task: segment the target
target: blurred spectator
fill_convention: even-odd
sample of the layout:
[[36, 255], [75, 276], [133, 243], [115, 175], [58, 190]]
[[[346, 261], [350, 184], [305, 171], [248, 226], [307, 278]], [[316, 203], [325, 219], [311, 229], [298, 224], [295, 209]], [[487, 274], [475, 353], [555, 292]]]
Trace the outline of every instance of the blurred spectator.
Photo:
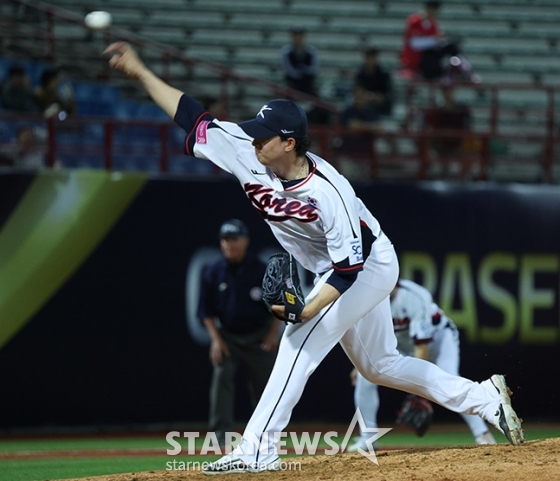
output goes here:
[[341, 113], [340, 122], [344, 129], [341, 136], [333, 139], [333, 146], [337, 154], [338, 167], [343, 175], [350, 179], [364, 179], [370, 175], [370, 165], [368, 161], [374, 153], [375, 132], [379, 127], [379, 113], [370, 100], [369, 94], [365, 88], [356, 84], [353, 88], [353, 96], [352, 101]]
[[[339, 151], [354, 157], [368, 156], [372, 152], [374, 139], [372, 135], [379, 127], [379, 114], [374, 106], [370, 103], [368, 92], [361, 85], [355, 85], [353, 91], [353, 102], [343, 110], [341, 117], [341, 123], [348, 130], [343, 133], [342, 138], [335, 139], [336, 147]], [[341, 167], [345, 176], [355, 177], [354, 171], [348, 170], [348, 165], [342, 166]]]
[[[426, 129], [434, 131], [449, 129], [450, 130], [470, 131], [471, 127], [471, 111], [468, 106], [455, 100], [455, 89], [451, 86], [444, 86], [441, 91], [443, 98], [443, 105], [425, 110], [424, 123]], [[477, 139], [471, 136], [464, 136], [459, 133], [457, 136], [437, 138], [433, 139], [432, 144], [433, 149], [442, 157], [460, 154], [474, 153], [480, 149], [477, 145]]]
[[306, 33], [305, 29], [299, 27], [291, 29], [292, 41], [290, 44], [284, 46], [281, 51], [282, 64], [286, 82], [288, 87], [310, 95], [317, 95], [316, 81], [319, 65], [319, 60], [317, 51], [314, 47], [307, 45], [305, 39]]
[[378, 128], [378, 124], [380, 116], [378, 110], [371, 102], [369, 93], [362, 85], [355, 85], [353, 91], [353, 100], [352, 104], [346, 107], [342, 114], [342, 124], [346, 127], [352, 130], [363, 131], [374, 131]]
[[[1, 2], [8, 4], [11, 3], [11, 10], [10, 15], [15, 19], [27, 25], [32, 24], [30, 23], [44, 22], [44, 13], [30, 5], [26, 5], [21, 3], [13, 2]], [[6, 8], [9, 8], [7, 4]]]
[[380, 115], [387, 116], [391, 115], [393, 103], [393, 93], [391, 75], [378, 63], [378, 50], [372, 47], [368, 47], [364, 52], [364, 63], [355, 78], [355, 83], [366, 89], [372, 102]]
[[9, 165], [14, 167], [30, 169], [38, 169], [44, 167], [45, 148], [38, 138], [31, 126], [22, 126], [17, 130], [15, 142], [11, 144], [5, 145], [0, 153], [0, 165]]
[[227, 120], [227, 113], [225, 104], [223, 100], [210, 95], [205, 95], [200, 98], [200, 102], [205, 109], [209, 113], [214, 117], [220, 120]]
[[[405, 31], [403, 48], [401, 52], [401, 64], [403, 68], [402, 74], [406, 77], [413, 78], [417, 76], [430, 80], [442, 78], [451, 66], [455, 72], [459, 70], [466, 80], [478, 81], [473, 76], [470, 64], [466, 58], [461, 54], [456, 44], [446, 42], [438, 26], [437, 16], [441, 5], [440, 1], [429, 1], [424, 4], [424, 10], [410, 15], [407, 19]], [[443, 59], [453, 58], [451, 65]]]
[[332, 123], [332, 112], [322, 107], [318, 106], [314, 106], [309, 109], [305, 109], [307, 116], [309, 125], [328, 125]]
[[74, 92], [70, 82], [65, 78], [61, 68], [53, 67], [45, 70], [41, 76], [40, 85], [36, 88], [34, 93], [37, 104], [43, 113], [48, 117], [61, 113], [72, 114], [75, 112]]
[[30, 80], [23, 66], [15, 64], [11, 66], [8, 73], [8, 77], [2, 86], [1, 93], [1, 98], [4, 109], [12, 110], [22, 112], [34, 112], [38, 111], [34, 98]]

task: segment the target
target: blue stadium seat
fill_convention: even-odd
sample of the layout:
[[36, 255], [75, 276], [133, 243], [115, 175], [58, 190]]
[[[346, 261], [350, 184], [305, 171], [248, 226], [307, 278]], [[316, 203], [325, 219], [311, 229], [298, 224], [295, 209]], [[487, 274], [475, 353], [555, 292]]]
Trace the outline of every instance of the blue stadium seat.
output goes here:
[[74, 82], [73, 86], [78, 113], [82, 115], [101, 116], [115, 116], [115, 108], [120, 99], [120, 94], [118, 88], [114, 86], [97, 83], [79, 82]]
[[98, 116], [114, 116], [115, 109], [114, 107], [114, 103], [110, 102], [105, 102], [94, 100], [85, 101], [85, 100], [76, 101], [77, 113], [81, 115]]
[[169, 120], [169, 117], [160, 107], [153, 103], [142, 103], [138, 105], [138, 110], [136, 116], [139, 118], [154, 120]]
[[98, 91], [97, 85], [92, 83], [78, 82], [74, 82], [72, 85], [74, 92], [76, 102], [87, 101], [91, 101], [96, 99]]
[[96, 154], [87, 154], [75, 152], [76, 153], [57, 153], [56, 159], [62, 163], [63, 167], [68, 168], [91, 168], [100, 169], [104, 167], [104, 157], [102, 153]]
[[0, 83], [4, 81], [7, 78], [8, 72], [11, 66], [12, 62], [10, 59], [4, 58], [0, 58]]
[[37, 86], [40, 85], [40, 81], [42, 73], [48, 68], [52, 66], [47, 63], [34, 63], [29, 65], [29, 70], [28, 70], [33, 86]]
[[104, 125], [100, 123], [88, 123], [84, 125], [84, 132], [83, 141], [86, 143], [90, 143], [99, 144], [103, 142], [104, 138]]
[[138, 171], [159, 172], [159, 157], [156, 155], [152, 156], [146, 155], [119, 155], [113, 157], [113, 170], [133, 170]]
[[16, 123], [2, 120], [0, 120], [0, 143], [8, 143], [16, 139], [17, 126]]
[[76, 146], [82, 143], [82, 132], [75, 130], [58, 130], [56, 134], [56, 140], [58, 144]]
[[170, 157], [169, 166], [169, 173], [177, 173], [205, 175], [212, 175], [215, 171], [215, 166], [209, 161], [186, 155], [179, 155]]
[[185, 131], [181, 128], [179, 127], [175, 127], [170, 130], [169, 134], [170, 144], [173, 146], [177, 146], [184, 147], [186, 135]]
[[127, 145], [132, 147], [141, 145], [144, 148], [151, 146], [155, 149], [159, 149], [160, 141], [160, 134], [158, 129], [154, 126], [131, 125], [129, 126], [119, 126], [114, 131], [113, 138], [115, 145], [127, 146]]
[[118, 88], [115, 86], [98, 83], [80, 82], [73, 82], [72, 84], [74, 91], [76, 101], [89, 101], [112, 102], [117, 102], [120, 98], [120, 94]]
[[99, 86], [99, 92], [98, 90], [99, 100], [105, 102], [118, 102], [120, 99], [120, 91], [116, 86], [112, 85], [107, 85], [103, 84]]
[[121, 100], [115, 105], [114, 112], [115, 117], [122, 119], [127, 119], [136, 118], [139, 107], [139, 103], [134, 101], [128, 100]]

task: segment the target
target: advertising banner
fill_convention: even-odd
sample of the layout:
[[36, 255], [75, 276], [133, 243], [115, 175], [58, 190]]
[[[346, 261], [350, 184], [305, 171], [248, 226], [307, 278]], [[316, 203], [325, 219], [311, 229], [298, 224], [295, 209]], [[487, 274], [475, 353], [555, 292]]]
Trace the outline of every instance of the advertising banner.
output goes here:
[[[70, 426], [125, 426], [141, 424], [206, 423], [211, 370], [208, 355], [208, 336], [196, 316], [201, 268], [206, 262], [219, 256], [218, 229], [226, 219], [240, 218], [249, 226], [252, 250], [264, 259], [281, 248], [236, 181], [228, 177], [206, 180], [81, 171], [0, 175], [0, 377], [5, 394], [0, 398], [0, 430]], [[479, 382], [495, 373], [504, 373], [515, 392], [515, 407], [523, 418], [542, 419], [556, 418], [560, 384], [547, 381], [543, 371], [553, 369], [560, 352], [560, 186], [428, 182], [355, 184], [355, 190], [377, 218], [398, 251], [402, 277], [418, 281], [432, 292], [436, 301], [461, 330], [461, 374]], [[348, 421], [354, 411], [349, 375], [352, 365], [337, 346], [312, 376], [294, 413], [293, 421]], [[404, 394], [383, 389], [379, 419], [392, 419]], [[240, 383], [236, 414], [244, 421], [252, 411], [248, 394]], [[305, 291], [312, 285], [313, 276], [301, 271]], [[438, 418], [458, 419], [451, 413], [437, 411]]]

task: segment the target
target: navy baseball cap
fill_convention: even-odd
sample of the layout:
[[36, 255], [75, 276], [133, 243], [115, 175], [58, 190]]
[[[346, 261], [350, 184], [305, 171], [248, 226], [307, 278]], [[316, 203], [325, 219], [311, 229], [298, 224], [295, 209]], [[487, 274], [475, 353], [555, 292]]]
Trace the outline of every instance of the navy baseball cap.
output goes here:
[[227, 238], [238, 238], [243, 236], [248, 237], [249, 233], [247, 226], [241, 220], [237, 219], [230, 219], [222, 224], [219, 231], [219, 235], [220, 239]]
[[253, 120], [246, 121], [238, 124], [245, 133], [255, 139], [267, 139], [278, 135], [298, 139], [304, 139], [307, 135], [307, 128], [308, 124], [306, 112], [297, 104], [291, 100], [277, 99], [269, 102], [262, 107]]

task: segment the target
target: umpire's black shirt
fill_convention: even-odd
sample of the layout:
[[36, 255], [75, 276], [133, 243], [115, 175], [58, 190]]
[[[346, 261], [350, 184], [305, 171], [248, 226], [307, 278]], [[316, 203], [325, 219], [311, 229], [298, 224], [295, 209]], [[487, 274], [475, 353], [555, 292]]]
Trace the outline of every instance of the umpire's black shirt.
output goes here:
[[208, 317], [217, 317], [225, 330], [234, 333], [245, 333], [254, 331], [270, 323], [271, 316], [262, 300], [262, 281], [266, 267], [256, 256], [248, 253], [242, 263], [235, 265], [231, 264], [224, 258], [205, 266], [202, 277], [198, 313], [200, 319]]

